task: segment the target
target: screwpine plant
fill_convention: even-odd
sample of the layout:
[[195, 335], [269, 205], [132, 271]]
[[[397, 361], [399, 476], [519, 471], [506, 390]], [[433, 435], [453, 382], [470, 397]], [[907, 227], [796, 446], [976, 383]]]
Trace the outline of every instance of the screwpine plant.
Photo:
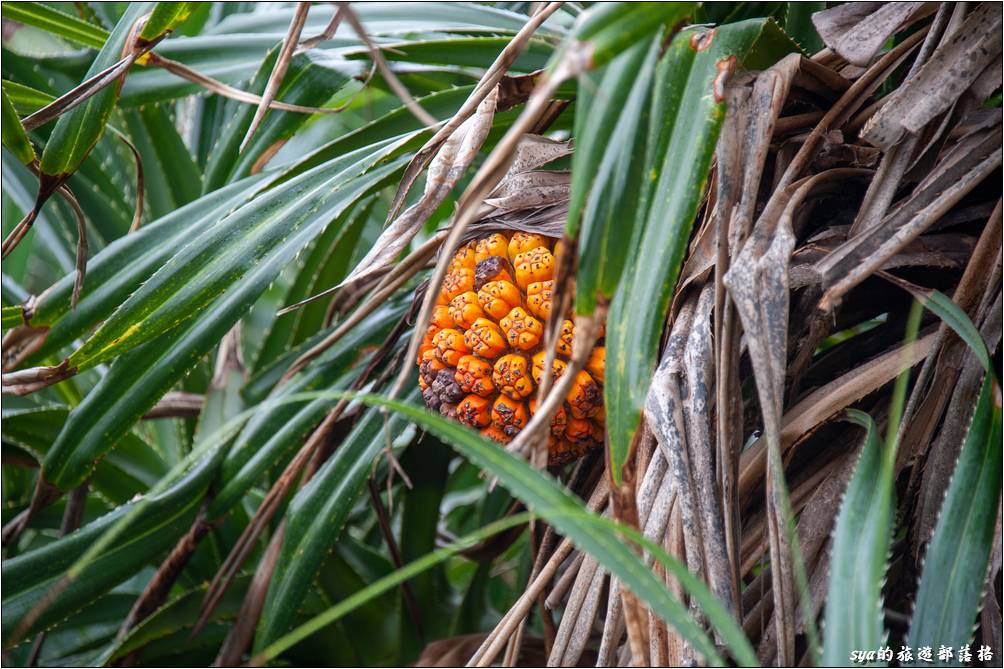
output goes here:
[[4, 666], [844, 665], [850, 662], [994, 666], [1001, 661], [1001, 6], [997, 3], [68, 3], [2, 2], [3, 454], [2, 652]]

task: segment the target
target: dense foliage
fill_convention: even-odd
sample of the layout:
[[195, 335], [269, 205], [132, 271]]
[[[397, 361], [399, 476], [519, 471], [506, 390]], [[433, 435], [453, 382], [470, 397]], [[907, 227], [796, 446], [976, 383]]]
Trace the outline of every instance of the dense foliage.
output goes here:
[[[853, 659], [906, 664], [930, 647], [935, 663], [996, 664], [1001, 656], [1001, 6], [997, 3], [3, 3], [3, 587], [2, 630], [4, 666], [401, 665], [845, 664]], [[472, 393], [469, 421], [495, 441], [456, 421], [462, 374], [495, 379], [467, 337], [483, 307], [471, 252], [518, 238], [535, 242], [494, 254], [513, 263], [506, 308], [518, 312], [526, 375], [558, 358], [562, 375], [537, 374], [506, 411], [530, 409], [490, 431], [491, 407]], [[540, 248], [547, 257], [546, 278], [518, 256]], [[575, 443], [576, 461], [553, 457], [553, 445]], [[574, 419], [585, 425], [580, 444], [561, 431]], [[506, 335], [511, 310], [487, 323]], [[454, 324], [456, 345], [431, 337]]]

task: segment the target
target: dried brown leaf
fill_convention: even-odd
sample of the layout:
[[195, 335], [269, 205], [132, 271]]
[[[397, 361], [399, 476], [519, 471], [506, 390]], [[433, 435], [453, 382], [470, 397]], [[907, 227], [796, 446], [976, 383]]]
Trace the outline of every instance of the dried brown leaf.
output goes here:
[[999, 64], [1001, 51], [1002, 9], [999, 3], [980, 3], [966, 18], [964, 23], [948, 42], [938, 47], [930, 58], [913, 77], [909, 79], [892, 94], [889, 103], [883, 106], [862, 131], [862, 136], [873, 144], [887, 150], [908, 134], [915, 135], [937, 115], [947, 110], [977, 79], [995, 59]]
[[389, 263], [403, 250], [422, 226], [460, 180], [477, 155], [491, 127], [495, 112], [498, 92], [496, 88], [478, 106], [478, 112], [458, 127], [443, 144], [430, 164], [425, 189], [420, 200], [395, 219], [383, 232], [366, 255], [338, 287], [342, 287], [361, 281]]
[[242, 153], [262, 121], [276, 95], [291, 62], [310, 8], [310, 2], [297, 2], [294, 14], [271, 72], [264, 92], [250, 124], [238, 149], [238, 153]]
[[845, 4], [813, 14], [812, 21], [826, 45], [850, 63], [863, 67], [871, 63], [890, 37], [907, 25], [935, 12], [938, 2], [913, 2], [881, 3], [867, 2]]

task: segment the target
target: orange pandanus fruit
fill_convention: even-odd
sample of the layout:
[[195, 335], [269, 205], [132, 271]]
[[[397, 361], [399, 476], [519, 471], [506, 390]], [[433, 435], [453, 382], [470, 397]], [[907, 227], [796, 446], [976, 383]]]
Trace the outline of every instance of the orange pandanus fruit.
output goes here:
[[[427, 405], [501, 443], [508, 443], [519, 433], [536, 410], [536, 391], [545, 371], [544, 328], [550, 313], [556, 259], [555, 240], [536, 233], [493, 233], [463, 245], [453, 257], [419, 353], [419, 382]], [[602, 405], [605, 351], [602, 337], [550, 424], [549, 465], [558, 465], [575, 459], [603, 444], [605, 413]], [[565, 373], [572, 350], [574, 327], [571, 312], [563, 319], [557, 353], [551, 372], [553, 380]]]

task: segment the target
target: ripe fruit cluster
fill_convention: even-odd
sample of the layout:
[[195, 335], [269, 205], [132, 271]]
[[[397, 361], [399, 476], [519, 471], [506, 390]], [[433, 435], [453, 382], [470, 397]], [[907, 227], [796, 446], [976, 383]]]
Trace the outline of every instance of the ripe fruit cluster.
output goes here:
[[[493, 233], [460, 247], [452, 260], [419, 353], [419, 382], [427, 405], [499, 442], [508, 444], [524, 426], [536, 410], [536, 391], [545, 371], [544, 328], [550, 314], [556, 257], [561, 252], [560, 243], [535, 233]], [[602, 403], [605, 351], [602, 338], [550, 424], [549, 465], [572, 461], [603, 442], [605, 417]], [[556, 357], [551, 370], [552, 380], [564, 375], [572, 349], [574, 325], [570, 317], [563, 319]]]

